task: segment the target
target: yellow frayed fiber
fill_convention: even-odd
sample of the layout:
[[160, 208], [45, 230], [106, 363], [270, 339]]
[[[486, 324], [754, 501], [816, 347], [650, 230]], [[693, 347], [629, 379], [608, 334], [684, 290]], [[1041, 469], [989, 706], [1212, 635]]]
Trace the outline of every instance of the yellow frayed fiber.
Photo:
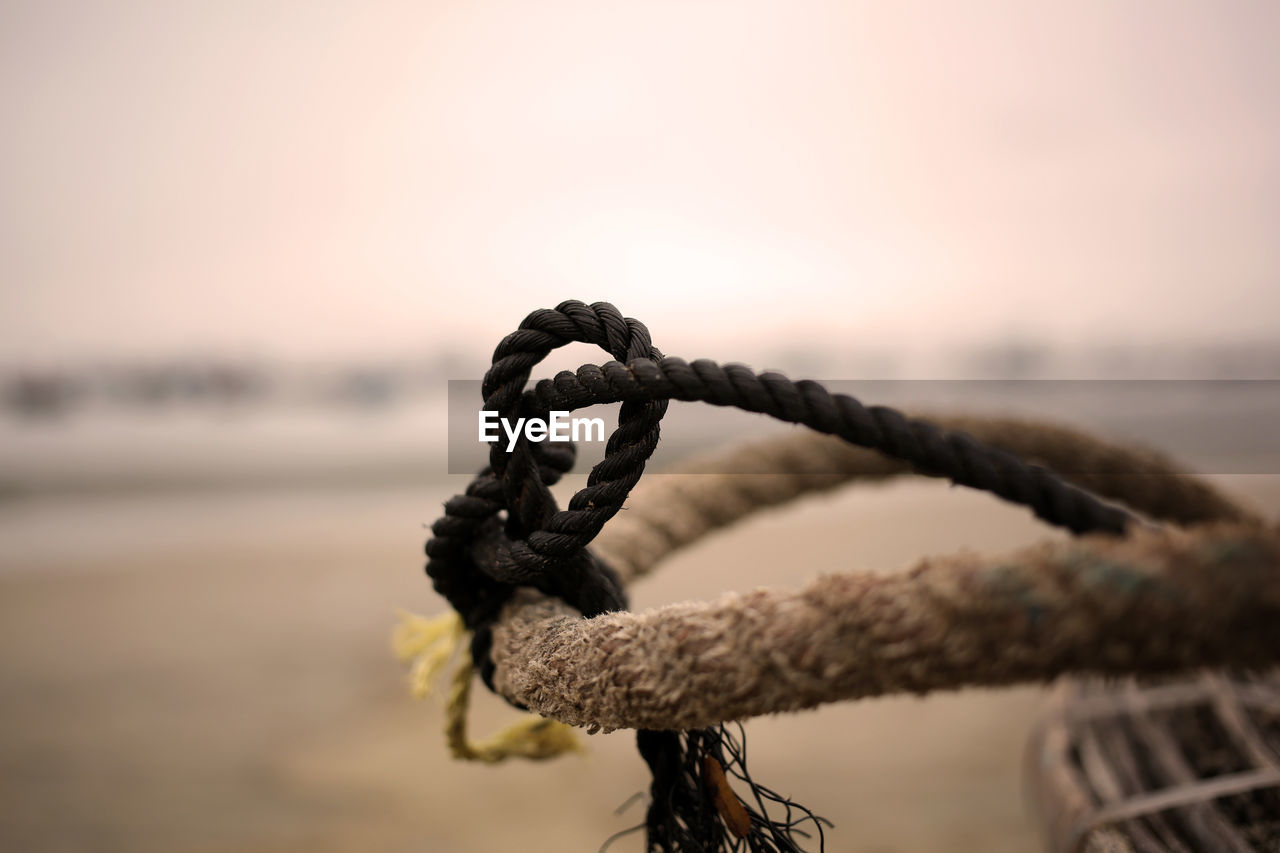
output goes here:
[[[473, 665], [469, 655], [463, 653], [454, 672], [446, 704], [446, 743], [456, 759], [496, 764], [514, 756], [534, 760], [546, 760], [568, 752], [585, 752], [571, 726], [533, 714], [478, 742], [468, 741], [466, 716], [469, 703]], [[420, 699], [426, 696], [459, 647], [464, 647], [467, 633], [459, 616], [451, 611], [433, 619], [402, 611], [400, 622], [392, 633], [392, 649], [401, 662], [412, 662], [409, 678], [413, 697]]]
[[461, 619], [451, 611], [433, 620], [401, 610], [399, 624], [395, 627], [392, 637], [392, 647], [397, 657], [403, 662], [413, 662], [410, 674], [411, 694], [416, 698], [423, 698], [428, 695], [434, 682], [453, 656], [465, 633]]

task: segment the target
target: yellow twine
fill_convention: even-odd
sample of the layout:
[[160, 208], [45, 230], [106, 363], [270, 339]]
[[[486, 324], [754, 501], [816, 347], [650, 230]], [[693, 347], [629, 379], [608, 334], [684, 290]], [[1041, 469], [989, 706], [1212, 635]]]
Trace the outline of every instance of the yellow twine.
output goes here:
[[[531, 714], [521, 720], [478, 742], [468, 740], [466, 717], [469, 704], [473, 665], [469, 655], [463, 653], [453, 675], [446, 703], [446, 742], [454, 759], [498, 763], [514, 756], [534, 760], [546, 760], [568, 752], [584, 752], [572, 727], [558, 721]], [[411, 694], [416, 698], [425, 697], [467, 636], [462, 620], [452, 611], [432, 619], [401, 611], [401, 620], [392, 633], [392, 649], [402, 662], [412, 662], [409, 678]]]

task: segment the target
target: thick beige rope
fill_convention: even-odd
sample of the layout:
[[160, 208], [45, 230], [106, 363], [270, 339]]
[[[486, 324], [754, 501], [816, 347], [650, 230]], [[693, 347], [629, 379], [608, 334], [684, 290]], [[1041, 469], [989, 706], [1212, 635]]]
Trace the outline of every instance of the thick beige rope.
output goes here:
[[1123, 542], [1098, 538], [1035, 547], [1000, 558], [965, 556], [924, 560], [905, 573], [824, 576], [798, 591], [764, 589], [730, 594], [712, 603], [678, 603], [647, 612], [575, 618], [546, 601], [518, 608], [494, 646], [498, 691], [538, 712], [571, 724], [604, 728], [688, 728], [865, 696], [1050, 679], [1063, 673], [1150, 674], [1221, 665], [1260, 667], [1280, 663], [1280, 530], [1226, 523], [1194, 532], [1140, 532]]
[[[1208, 665], [1264, 666], [1280, 661], [1280, 530], [1262, 525], [1218, 493], [1151, 453], [1116, 448], [1076, 432], [1008, 420], [951, 420], [947, 423], [1060, 471], [1069, 479], [1156, 517], [1186, 521], [1229, 520], [1191, 531], [1141, 531], [1121, 542], [1101, 536], [1039, 546], [999, 559], [964, 556], [922, 561], [905, 573], [825, 576], [798, 591], [766, 590], [728, 594], [716, 602], [675, 604], [645, 613], [616, 613], [583, 620], [559, 603], [525, 591], [510, 604], [494, 632], [495, 687], [506, 697], [554, 719], [595, 728], [687, 728], [869, 695], [1048, 679], [1066, 672], [1122, 674], [1163, 672]], [[780, 474], [656, 478], [633, 495], [633, 503], [603, 533], [598, 547], [627, 580], [647, 571], [669, 552], [754, 511], [857, 478], [885, 478], [905, 470], [882, 457], [806, 432], [749, 447], [738, 460], [717, 460], [714, 470], [775, 470]]]

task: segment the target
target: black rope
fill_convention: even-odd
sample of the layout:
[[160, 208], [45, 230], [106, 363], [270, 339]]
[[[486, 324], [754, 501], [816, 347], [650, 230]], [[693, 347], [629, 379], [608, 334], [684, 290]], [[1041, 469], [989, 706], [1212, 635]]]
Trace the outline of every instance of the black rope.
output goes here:
[[[741, 365], [722, 366], [708, 359], [688, 363], [678, 358], [642, 358], [561, 372], [553, 379], [540, 381], [528, 395], [530, 411], [570, 411], [596, 404], [661, 400], [701, 401], [763, 414], [811, 428], [907, 462], [921, 474], [950, 478], [954, 483], [980, 489], [1029, 508], [1043, 520], [1078, 534], [1090, 532], [1124, 533], [1130, 515], [1069, 484], [1045, 468], [1028, 463], [1006, 451], [983, 444], [968, 434], [907, 417], [894, 409], [880, 406], [867, 407], [851, 396], [831, 393], [811, 379], [794, 382], [779, 373], [756, 373]], [[529, 532], [525, 542], [512, 550], [510, 562], [492, 566], [495, 579], [520, 583], [585, 547], [620, 508], [648, 457], [630, 448], [615, 449], [612, 439], [604, 460], [592, 470], [592, 481], [573, 498], [569, 509], [555, 514], [538, 530]]]
[[[736, 723], [737, 737], [722, 725], [680, 732], [639, 730], [637, 734], [637, 747], [650, 768], [652, 779], [650, 801], [645, 824], [648, 831], [648, 849], [662, 853], [682, 853], [707, 850], [748, 851], [755, 853], [801, 853], [800, 842], [817, 835], [820, 850], [824, 841], [824, 828], [832, 823], [784, 796], [752, 780], [746, 768], [745, 731]], [[707, 771], [708, 758], [720, 772], [744, 782], [751, 792], [752, 802], [744, 802], [729, 788], [726, 796], [736, 801], [748, 825], [741, 835], [719, 809]], [[773, 818], [771, 805], [782, 809], [781, 817]]]
[[[492, 622], [516, 585], [524, 584], [564, 600], [587, 616], [626, 608], [626, 597], [614, 573], [584, 547], [559, 555], [553, 572], [548, 561], [528, 556], [520, 546], [529, 535], [547, 526], [558, 511], [549, 489], [572, 466], [575, 456], [571, 443], [530, 443], [522, 437], [510, 452], [495, 443], [487, 465], [465, 491], [445, 504], [445, 513], [432, 527], [432, 539], [426, 544], [427, 570], [437, 592], [447, 598], [473, 633], [472, 652], [481, 679], [492, 689], [493, 665], [488, 655]], [[507, 419], [538, 414], [523, 410], [531, 401], [524, 391], [532, 368], [556, 348], [572, 342], [594, 343], [615, 358], [661, 357], [644, 325], [623, 315], [609, 303], [584, 304], [571, 299], [550, 310], [536, 310], [497, 346], [482, 386], [484, 409]], [[623, 478], [610, 477], [611, 488], [624, 490], [618, 505], [643, 472], [643, 466], [658, 444], [658, 423], [669, 405], [665, 400], [625, 403], [619, 411], [619, 425], [607, 448], [629, 470]], [[504, 565], [506, 580], [494, 580], [486, 573], [489, 565]], [[589, 476], [587, 489], [591, 489], [598, 477], [614, 473], [611, 467]], [[585, 509], [576, 497], [569, 511]], [[505, 524], [492, 521], [505, 510]], [[530, 566], [523, 575], [512, 567]]]
[[[483, 408], [511, 422], [521, 417], [546, 419], [551, 411], [570, 411], [596, 404], [621, 402], [617, 428], [606, 443], [605, 456], [562, 511], [548, 488], [574, 466], [575, 448], [567, 442], [531, 442], [521, 435], [509, 451], [500, 441], [491, 448], [489, 463], [462, 493], [447, 502], [426, 546], [428, 575], [473, 632], [471, 653], [482, 679], [493, 690], [492, 624], [516, 587], [528, 585], [568, 603], [587, 617], [626, 608], [626, 597], [615, 573], [586, 547], [624, 504], [658, 445], [660, 422], [671, 400], [698, 401], [760, 413], [829, 434], [906, 462], [919, 472], [983, 490], [1029, 508], [1043, 520], [1075, 532], [1123, 533], [1132, 516], [1070, 485], [1051, 472], [964, 434], [829, 391], [813, 380], [792, 381], [777, 373], [756, 373], [743, 366], [665, 357], [652, 343], [647, 327], [608, 304], [566, 301], [553, 310], [536, 310], [497, 346], [482, 385]], [[787, 806], [787, 819], [777, 822], [751, 810], [752, 832], [741, 839], [751, 850], [798, 850], [791, 810], [797, 809], [822, 832], [820, 819], [751, 781], [745, 776], [745, 756], [721, 728], [678, 733], [639, 732], [638, 743], [654, 774], [653, 795], [647, 819], [650, 849], [664, 851], [739, 848], [714, 813], [713, 801], [696, 780], [700, 760], [710, 758], [748, 783], [763, 812], [765, 798]], [[532, 369], [554, 349], [572, 342], [595, 343], [615, 360], [560, 373], [527, 389]]]

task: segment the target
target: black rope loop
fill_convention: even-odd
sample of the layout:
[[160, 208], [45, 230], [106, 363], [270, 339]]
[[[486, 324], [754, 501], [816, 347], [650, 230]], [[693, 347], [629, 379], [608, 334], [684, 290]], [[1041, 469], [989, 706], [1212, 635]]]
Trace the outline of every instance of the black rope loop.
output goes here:
[[[666, 399], [623, 403], [617, 427], [606, 445], [606, 459], [592, 470], [586, 486], [566, 510], [571, 518], [588, 506], [592, 511], [586, 524], [570, 522], [568, 536], [549, 525], [565, 528], [565, 520], [536, 464], [541, 447], [549, 443], [532, 443], [520, 435], [510, 450], [495, 442], [490, 452], [490, 468], [502, 483], [507, 513], [506, 536], [483, 566], [492, 579], [504, 584], [533, 586], [567, 600], [587, 616], [625, 607], [621, 586], [599, 560], [585, 550], [590, 541], [621, 506], [657, 446], [660, 421], [669, 406]], [[501, 418], [547, 418], [549, 411], [530, 406], [534, 397], [524, 394], [532, 369], [554, 349], [572, 342], [595, 343], [615, 358], [661, 358], [646, 327], [608, 303], [585, 304], [571, 299], [550, 310], [535, 310], [497, 346], [482, 385], [485, 411], [493, 411]], [[621, 484], [611, 474], [621, 466], [628, 474]]]
[[[606, 459], [591, 472], [587, 484], [566, 510], [571, 516], [592, 509], [586, 525], [570, 525], [575, 532], [569, 536], [548, 528], [561, 514], [549, 489], [574, 464], [575, 450], [571, 443], [531, 442], [521, 435], [510, 451], [497, 442], [490, 451], [490, 462], [465, 491], [445, 504], [445, 515], [432, 526], [433, 537], [427, 544], [427, 571], [437, 591], [447, 598], [473, 632], [473, 656], [483, 678], [491, 686], [491, 664], [488, 659], [489, 626], [516, 585], [527, 585], [566, 601], [586, 616], [626, 608], [626, 597], [614, 572], [586, 548], [588, 543], [622, 504], [658, 444], [659, 422], [669, 406], [666, 400], [625, 402], [620, 409], [617, 428], [607, 444]], [[615, 359], [662, 358], [644, 325], [607, 303], [586, 304], [570, 299], [553, 310], [534, 310], [497, 346], [482, 385], [484, 409], [504, 418], [547, 416], [525, 392], [532, 368], [558, 347], [574, 342], [595, 343]], [[530, 545], [529, 536], [549, 532]], [[617, 482], [617, 470], [626, 470], [623, 482]]]
[[[549, 411], [528, 408], [529, 398], [523, 395], [532, 369], [554, 349], [572, 342], [592, 343], [604, 349], [613, 359], [662, 358], [662, 353], [653, 346], [648, 329], [640, 321], [624, 317], [613, 304], [598, 302], [589, 306], [571, 299], [550, 310], [535, 310], [497, 346], [482, 385], [485, 411], [494, 411], [499, 418], [538, 417], [545, 419]], [[559, 509], [534, 465], [537, 446], [520, 436], [511, 451], [496, 442], [490, 450], [490, 466], [504, 484], [508, 512], [508, 533], [514, 545], [507, 562], [518, 566], [524, 575], [539, 577], [550, 573], [557, 564], [578, 554], [595, 534], [570, 541], [561, 539], [543, 540], [543, 548], [527, 544], [530, 535], [546, 527]], [[643, 471], [643, 465], [656, 449], [659, 423], [668, 408], [666, 399], [625, 404], [620, 411], [618, 425], [606, 448], [606, 457], [623, 454], [627, 469]], [[581, 503], [610, 508], [605, 520], [619, 509], [627, 494], [615, 488], [589, 492]], [[586, 488], [591, 489], [619, 463], [614, 462], [592, 471]]]

